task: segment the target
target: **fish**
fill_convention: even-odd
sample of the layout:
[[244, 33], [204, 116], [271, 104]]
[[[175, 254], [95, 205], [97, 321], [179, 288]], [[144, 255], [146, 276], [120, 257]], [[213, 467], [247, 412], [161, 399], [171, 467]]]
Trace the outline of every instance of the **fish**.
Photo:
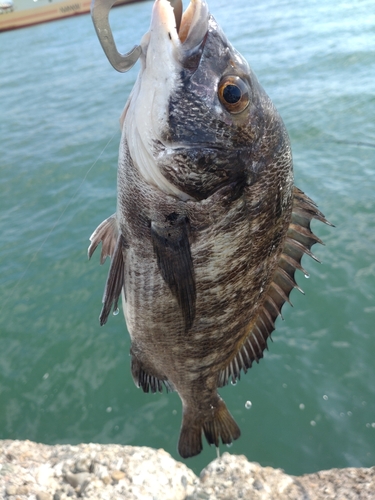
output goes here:
[[295, 280], [296, 269], [307, 275], [301, 264], [302, 255], [314, 257], [310, 247], [322, 241], [310, 230], [313, 219], [329, 224], [314, 202], [294, 185], [292, 153], [289, 137], [282, 119], [245, 59], [230, 43], [210, 12], [205, 0], [191, 0], [183, 15], [167, 0], [156, 0], [153, 6], [151, 26], [140, 42], [140, 71], [121, 117], [122, 133], [119, 150], [116, 212], [100, 224], [90, 238], [89, 259], [101, 243], [100, 262], [111, 259], [99, 323], [105, 324], [112, 310], [116, 312], [120, 298], [131, 341], [131, 372], [136, 386], [147, 392], [177, 391], [182, 403], [182, 421], [178, 445], [179, 454], [185, 459], [201, 453], [203, 434], [209, 445], [229, 444], [240, 437], [241, 431], [218, 392], [219, 388], [237, 380], [261, 359], [282, 308], [294, 288], [300, 289]]

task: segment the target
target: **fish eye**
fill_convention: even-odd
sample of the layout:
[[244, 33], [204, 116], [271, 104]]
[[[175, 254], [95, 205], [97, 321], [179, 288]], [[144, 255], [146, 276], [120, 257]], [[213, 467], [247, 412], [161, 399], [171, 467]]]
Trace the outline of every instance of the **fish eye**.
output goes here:
[[221, 79], [218, 88], [218, 96], [221, 103], [227, 111], [233, 114], [237, 114], [243, 111], [248, 106], [250, 101], [249, 94], [249, 90], [248, 86], [242, 79], [237, 76], [226, 76]]

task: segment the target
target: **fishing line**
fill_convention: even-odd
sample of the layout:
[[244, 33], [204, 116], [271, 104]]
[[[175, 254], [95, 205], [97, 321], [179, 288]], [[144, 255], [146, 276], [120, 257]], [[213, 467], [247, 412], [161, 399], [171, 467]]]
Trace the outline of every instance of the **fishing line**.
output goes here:
[[335, 140], [334, 142], [336, 143], [343, 144], [361, 146], [375, 148], [375, 144], [370, 143], [366, 142], [359, 141], [341, 140]]
[[74, 200], [77, 196], [79, 192], [87, 177], [92, 170], [95, 166], [117, 133], [117, 130], [111, 137], [106, 144], [97, 158], [88, 170], [75, 191], [52, 227], [49, 231], [37, 250], [33, 255], [30, 260], [27, 266], [11, 290], [9, 294], [3, 303], [0, 309], [0, 315], [2, 312], [4, 307], [12, 296], [14, 292], [17, 288], [25, 276], [30, 267], [42, 249], [57, 226], [63, 216]]

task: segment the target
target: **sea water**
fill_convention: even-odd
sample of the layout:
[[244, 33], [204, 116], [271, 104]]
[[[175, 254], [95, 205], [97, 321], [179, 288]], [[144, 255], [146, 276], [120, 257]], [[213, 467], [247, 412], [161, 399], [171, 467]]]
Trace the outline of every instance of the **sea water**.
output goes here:
[[[176, 449], [181, 419], [181, 405], [177, 394], [145, 394], [135, 387], [130, 374], [129, 339], [122, 315], [112, 316], [102, 328], [98, 322], [108, 263], [100, 268], [98, 253], [88, 263], [86, 254], [90, 233], [116, 209], [116, 171], [120, 133], [118, 119], [137, 75], [138, 65], [126, 74], [116, 73], [105, 59], [89, 15], [0, 34], [0, 439], [28, 439], [49, 444], [89, 442], [130, 444], [163, 448], [179, 459]], [[375, 107], [375, 12], [373, 0], [350, 1], [304, 0], [266, 0], [261, 2], [210, 0], [209, 7], [233, 44], [247, 59], [286, 122], [293, 146], [296, 185], [314, 199], [335, 228], [314, 221], [313, 228], [326, 245], [313, 248], [322, 265], [305, 256], [302, 263], [310, 274], [309, 281], [299, 271], [297, 278], [306, 295], [292, 292], [293, 309], [286, 304], [264, 358], [236, 383], [220, 391], [243, 433], [228, 451], [265, 465], [284, 468], [288, 473], [299, 474], [335, 467], [375, 465]], [[152, 3], [144, 2], [114, 9], [110, 17], [120, 50], [128, 51], [148, 29]], [[197, 473], [217, 455], [214, 449], [205, 444], [201, 455], [186, 462]]]

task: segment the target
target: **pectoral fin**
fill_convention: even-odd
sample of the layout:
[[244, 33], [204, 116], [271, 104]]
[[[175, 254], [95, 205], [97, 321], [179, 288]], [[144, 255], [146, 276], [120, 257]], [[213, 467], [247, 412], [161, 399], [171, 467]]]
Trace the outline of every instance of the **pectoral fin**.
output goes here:
[[186, 330], [190, 329], [193, 323], [195, 315], [195, 308], [196, 294], [194, 270], [189, 241], [189, 224], [186, 217], [175, 214], [171, 214], [167, 219], [165, 225], [151, 223], [151, 234], [153, 246], [156, 256], [159, 269], [164, 280], [177, 300], [181, 310], [185, 323]]
[[263, 352], [267, 347], [267, 340], [275, 328], [275, 322], [285, 302], [291, 303], [288, 297], [294, 287], [303, 293], [295, 281], [295, 273], [297, 269], [308, 275], [301, 265], [302, 256], [306, 254], [318, 261], [310, 250], [314, 243], [323, 243], [311, 230], [310, 224], [312, 219], [316, 219], [326, 224], [331, 225], [317, 208], [316, 204], [299, 189], [294, 187], [293, 207], [291, 220], [281, 255], [271, 283], [265, 295], [264, 300], [254, 324], [250, 326], [250, 332], [241, 348], [225, 369], [219, 373], [219, 387], [226, 385], [229, 381], [239, 379], [241, 370], [246, 373], [254, 361], [258, 362], [263, 356]]

